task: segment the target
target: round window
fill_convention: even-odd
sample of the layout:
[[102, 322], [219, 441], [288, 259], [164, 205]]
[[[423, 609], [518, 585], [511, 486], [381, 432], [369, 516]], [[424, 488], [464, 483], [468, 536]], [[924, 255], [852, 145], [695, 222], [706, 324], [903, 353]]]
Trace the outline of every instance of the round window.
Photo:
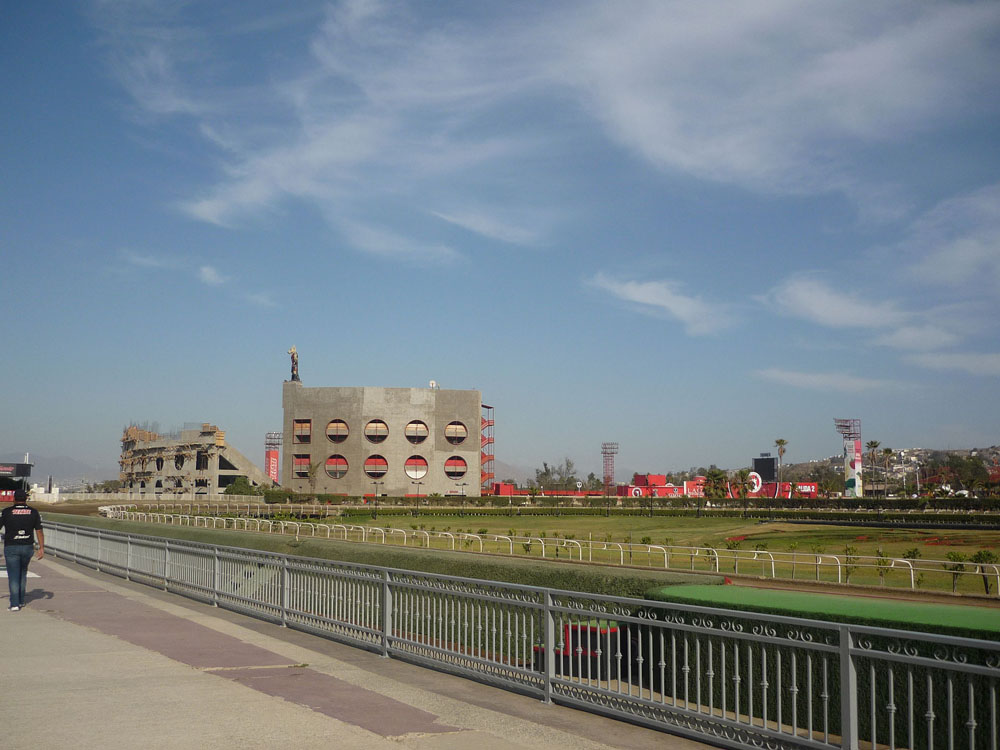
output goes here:
[[447, 459], [445, 463], [445, 472], [448, 477], [452, 479], [462, 478], [467, 472], [468, 467], [466, 461], [462, 458], [458, 456], [452, 456]]
[[371, 478], [376, 479], [384, 477], [388, 470], [387, 460], [383, 456], [377, 455], [371, 455], [365, 461], [364, 466], [364, 470], [367, 476]]
[[428, 437], [429, 431], [427, 425], [423, 421], [415, 420], [407, 424], [405, 428], [405, 435], [407, 440], [413, 444], [418, 444], [423, 442]]
[[423, 478], [428, 473], [428, 463], [426, 459], [421, 456], [414, 455], [408, 458], [405, 463], [405, 471], [408, 477], [415, 480]]
[[381, 420], [371, 420], [366, 425], [364, 431], [365, 436], [370, 442], [379, 443], [385, 441], [388, 436], [388, 428], [386, 423]]
[[336, 479], [342, 478], [347, 474], [348, 468], [348, 463], [345, 457], [340, 455], [332, 455], [326, 460], [325, 467], [326, 472], [331, 478]]
[[446, 426], [445, 431], [445, 436], [448, 442], [455, 445], [463, 443], [468, 438], [468, 430], [462, 422], [458, 421], [453, 421]]
[[327, 436], [330, 441], [336, 443], [342, 443], [349, 437], [349, 428], [346, 422], [337, 418], [328, 423], [326, 431]]

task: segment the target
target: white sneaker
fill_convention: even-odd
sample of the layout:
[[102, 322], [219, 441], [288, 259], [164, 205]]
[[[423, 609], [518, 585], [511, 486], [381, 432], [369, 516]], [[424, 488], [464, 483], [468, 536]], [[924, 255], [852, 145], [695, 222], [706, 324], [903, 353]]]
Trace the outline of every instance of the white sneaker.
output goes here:
[[18, 606], [11, 606], [7, 608], [11, 611], [15, 612], [20, 610], [20, 607]]

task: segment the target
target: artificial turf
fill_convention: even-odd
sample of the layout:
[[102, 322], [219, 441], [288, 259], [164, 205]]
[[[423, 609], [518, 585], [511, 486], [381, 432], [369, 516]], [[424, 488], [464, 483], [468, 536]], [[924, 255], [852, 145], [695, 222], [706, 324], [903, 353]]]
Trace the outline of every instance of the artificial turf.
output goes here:
[[1000, 641], [1000, 608], [916, 602], [853, 596], [752, 588], [743, 586], [677, 585], [660, 588], [647, 594], [647, 599], [813, 619], [929, 632]]

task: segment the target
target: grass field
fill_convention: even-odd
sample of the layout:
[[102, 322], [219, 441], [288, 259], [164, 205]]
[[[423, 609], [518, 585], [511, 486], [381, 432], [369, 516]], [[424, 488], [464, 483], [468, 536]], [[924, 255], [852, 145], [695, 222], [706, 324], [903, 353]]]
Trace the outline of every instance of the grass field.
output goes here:
[[[606, 516], [550, 515], [496, 516], [462, 515], [457, 511], [453, 516], [390, 516], [383, 514], [375, 521], [366, 515], [354, 518], [352, 523], [413, 531], [417, 530], [495, 534], [538, 538], [588, 540], [602, 542], [704, 547], [735, 550], [748, 559], [756, 549], [796, 554], [796, 563], [778, 564], [778, 577], [831, 580], [831, 576], [811, 564], [817, 555], [880, 556], [888, 558], [917, 558], [922, 561], [947, 559], [949, 551], [969, 557], [983, 549], [1000, 555], [1000, 531], [983, 530], [866, 528], [845, 526], [766, 523], [734, 517], [659, 516], [655, 517], [615, 515]], [[961, 593], [985, 593], [983, 577], [968, 574], [972, 566], [956, 578], [943, 569], [923, 573], [917, 587], [948, 591], [956, 582]], [[909, 572], [901, 567], [886, 571], [882, 579], [875, 568], [856, 567], [852, 572], [851, 583], [909, 588]], [[752, 562], [720, 562], [720, 572], [765, 575], [768, 565], [763, 559]], [[94, 506], [64, 505], [52, 510], [84, 514], [97, 512]], [[655, 557], [643, 554], [625, 562], [639, 565], [656, 564]], [[516, 554], [539, 555], [542, 549], [536, 544], [525, 550], [519, 543]], [[708, 570], [708, 558], [692, 561], [691, 568]], [[671, 567], [688, 567], [687, 561], [671, 561]], [[996, 582], [991, 580], [992, 594], [996, 593]]]

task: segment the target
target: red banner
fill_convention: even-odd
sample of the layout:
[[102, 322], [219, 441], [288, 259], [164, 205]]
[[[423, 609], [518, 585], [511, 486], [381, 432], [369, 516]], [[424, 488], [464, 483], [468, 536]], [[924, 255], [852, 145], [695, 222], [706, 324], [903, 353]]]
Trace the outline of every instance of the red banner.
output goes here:
[[276, 450], [266, 450], [265, 455], [265, 460], [266, 472], [273, 482], [279, 483], [279, 452]]

